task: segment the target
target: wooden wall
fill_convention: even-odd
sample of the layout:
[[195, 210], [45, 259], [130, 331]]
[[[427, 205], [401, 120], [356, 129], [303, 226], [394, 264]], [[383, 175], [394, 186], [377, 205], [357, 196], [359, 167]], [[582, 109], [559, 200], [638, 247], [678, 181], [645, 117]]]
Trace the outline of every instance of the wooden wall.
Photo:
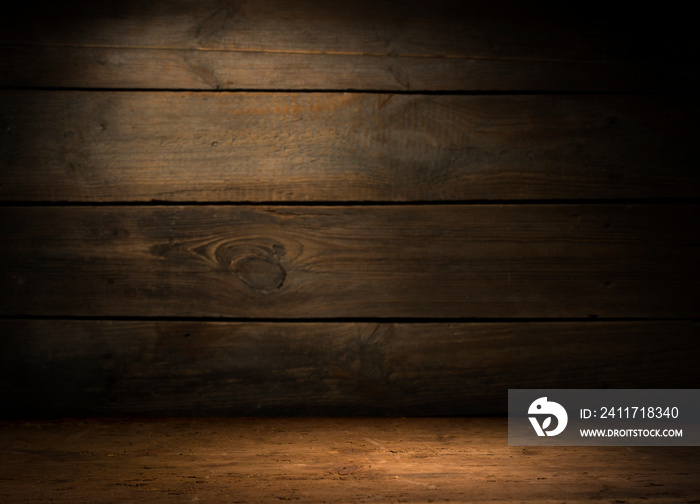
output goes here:
[[113, 2], [23, 2], [19, 13], [4, 16], [0, 33], [0, 264], [0, 374], [5, 416], [116, 415], [476, 415], [505, 413], [507, 388], [697, 388], [699, 383], [700, 183], [698, 72], [692, 34], [678, 12], [609, 12], [592, 3], [542, 7], [528, 2], [367, 1], [338, 3], [307, 0], [163, 0]]

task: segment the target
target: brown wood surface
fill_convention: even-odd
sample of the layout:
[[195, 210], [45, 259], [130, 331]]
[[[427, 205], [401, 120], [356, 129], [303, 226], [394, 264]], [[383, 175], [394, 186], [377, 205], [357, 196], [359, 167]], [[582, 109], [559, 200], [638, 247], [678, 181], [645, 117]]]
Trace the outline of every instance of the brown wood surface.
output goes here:
[[120, 0], [98, 1], [24, 2], [3, 16], [0, 38], [4, 57], [0, 58], [0, 85], [41, 86], [200, 89], [312, 89], [435, 90], [696, 90], [699, 76], [694, 60], [696, 45], [690, 18], [662, 9], [632, 9], [616, 12], [594, 2], [536, 5], [521, 2], [383, 1], [328, 2], [317, 0], [176, 1], [128, 2]]
[[0, 44], [3, 54], [0, 58], [0, 86], [77, 88], [227, 90], [292, 90], [445, 91], [519, 90], [530, 91], [604, 91], [621, 92], [694, 91], [700, 82], [696, 66], [683, 62], [624, 63], [600, 61], [553, 61], [437, 56], [338, 54], [323, 50], [310, 53], [296, 50], [246, 51], [103, 47], [89, 47]]
[[413, 96], [384, 94], [298, 93], [43, 92], [7, 91], [0, 93], [0, 199], [12, 201], [343, 201], [380, 201], [696, 197], [700, 194], [699, 157], [695, 143], [700, 134], [700, 104], [686, 96]]
[[428, 503], [432, 502], [565, 503], [696, 503], [700, 490], [698, 478], [698, 452], [696, 447], [508, 447], [506, 419], [232, 419], [27, 422], [0, 424], [0, 471], [2, 478], [0, 494], [6, 502], [105, 503], [109, 502], [188, 503], [277, 503], [284, 501], [339, 503], [387, 502]]
[[699, 206], [695, 205], [546, 205], [270, 206], [192, 206], [4, 207], [0, 213], [0, 233], [7, 238], [0, 243], [0, 313], [42, 315], [298, 318], [371, 317], [695, 317], [698, 313]]
[[[27, 1], [8, 9], [0, 19], [0, 283], [0, 382], [13, 410], [4, 416], [212, 414], [502, 414], [508, 386], [635, 387], [691, 387], [698, 382], [696, 335], [699, 312], [699, 206], [670, 203], [696, 201], [700, 187], [698, 72], [695, 18], [674, 8], [616, 11], [590, 2], [540, 6], [525, 2], [253, 0]], [[165, 482], [156, 486], [143, 474], [127, 480], [110, 471], [118, 451], [110, 446], [106, 465], [86, 449], [74, 452], [8, 445], [1, 452], [0, 501], [125, 500], [173, 501], [347, 500], [349, 479], [355, 501], [492, 500], [542, 502], [643, 499], [694, 502], [698, 494], [686, 454], [684, 474], [670, 452], [616, 452], [613, 464], [600, 454], [568, 463], [565, 449], [543, 465], [567, 468], [548, 475], [553, 492], [538, 485], [543, 466], [500, 451], [502, 476], [491, 475], [490, 426], [481, 424], [468, 435], [486, 445], [480, 459], [430, 459], [438, 465], [421, 469], [414, 460], [393, 476], [370, 468], [401, 451], [380, 448], [381, 460], [300, 466], [297, 472], [279, 471], [278, 462], [292, 459], [262, 437], [265, 451], [239, 457], [246, 471], [210, 472], [212, 486], [167, 476], [174, 460], [153, 461]], [[62, 424], [70, 439], [100, 440]], [[215, 455], [217, 468], [229, 464], [230, 456]], [[477, 478], [463, 478], [466, 463]], [[140, 424], [142, 437], [156, 424]], [[105, 479], [91, 479], [95, 465]], [[77, 464], [56, 473], [64, 461]], [[415, 204], [370, 206], [371, 202]], [[134, 472], [132, 458], [121, 469]]]
[[686, 388], [700, 382], [700, 368], [695, 364], [700, 348], [700, 324], [689, 322], [395, 323], [312, 323], [55, 320], [0, 321], [4, 349], [0, 357], [0, 386], [3, 391], [3, 417], [117, 416], [306, 415], [506, 415], [508, 388]]

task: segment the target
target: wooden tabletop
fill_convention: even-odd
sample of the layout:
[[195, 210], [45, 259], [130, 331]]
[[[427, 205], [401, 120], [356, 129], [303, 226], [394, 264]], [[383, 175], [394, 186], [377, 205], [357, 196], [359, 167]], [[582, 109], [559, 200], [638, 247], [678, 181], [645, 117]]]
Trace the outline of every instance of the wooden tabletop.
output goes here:
[[516, 502], [697, 503], [700, 489], [697, 477], [700, 451], [693, 447], [508, 447], [506, 418], [218, 418], [214, 419], [17, 421], [0, 423], [0, 498], [4, 502], [185, 502], [230, 503], [295, 501], [306, 502]]

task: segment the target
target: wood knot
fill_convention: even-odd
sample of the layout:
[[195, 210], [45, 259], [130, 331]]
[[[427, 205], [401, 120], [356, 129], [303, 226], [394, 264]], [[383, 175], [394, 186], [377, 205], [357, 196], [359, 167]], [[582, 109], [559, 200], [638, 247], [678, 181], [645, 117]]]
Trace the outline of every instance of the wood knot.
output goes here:
[[286, 272], [279, 263], [270, 260], [265, 258], [254, 256], [249, 256], [238, 261], [234, 266], [234, 271], [245, 284], [254, 289], [265, 291], [280, 289], [286, 278]]

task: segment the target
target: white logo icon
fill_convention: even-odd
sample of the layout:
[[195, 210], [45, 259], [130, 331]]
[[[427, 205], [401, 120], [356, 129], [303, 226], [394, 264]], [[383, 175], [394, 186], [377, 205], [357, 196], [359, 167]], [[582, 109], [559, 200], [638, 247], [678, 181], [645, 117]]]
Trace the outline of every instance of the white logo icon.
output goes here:
[[[542, 397], [535, 400], [529, 407], [528, 414], [533, 415], [551, 415], [546, 417], [541, 425], [536, 417], [528, 417], [538, 436], [555, 436], [561, 433], [566, 427], [568, 420], [568, 416], [566, 410], [558, 403], [551, 401], [547, 401], [547, 397]], [[557, 421], [557, 425], [555, 429], [551, 430], [545, 430], [551, 425], [552, 416], [556, 417]]]

